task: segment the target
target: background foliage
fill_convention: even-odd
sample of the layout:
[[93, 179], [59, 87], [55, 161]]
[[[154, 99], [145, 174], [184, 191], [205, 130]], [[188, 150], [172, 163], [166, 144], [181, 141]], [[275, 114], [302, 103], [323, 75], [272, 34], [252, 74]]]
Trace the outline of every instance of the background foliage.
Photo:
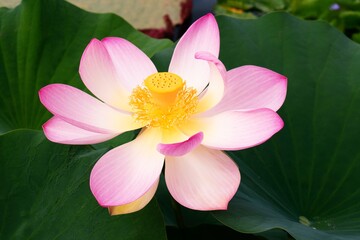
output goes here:
[[234, 16], [240, 18], [255, 18], [264, 14], [276, 11], [285, 11], [305, 19], [313, 20], [317, 19], [327, 21], [333, 26], [344, 32], [348, 36], [357, 42], [360, 42], [360, 1], [356, 0], [279, 0], [218, 0], [218, 4], [215, 11], [219, 14], [224, 14]]

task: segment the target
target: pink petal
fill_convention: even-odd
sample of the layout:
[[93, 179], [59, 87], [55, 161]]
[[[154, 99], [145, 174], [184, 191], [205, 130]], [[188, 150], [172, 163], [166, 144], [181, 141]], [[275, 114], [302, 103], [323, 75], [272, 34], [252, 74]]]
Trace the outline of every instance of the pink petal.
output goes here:
[[240, 174], [237, 165], [224, 153], [218, 150], [209, 149], [201, 145], [189, 153], [180, 157], [166, 157], [165, 164], [165, 178], [167, 186], [174, 199], [182, 205], [188, 208], [198, 210], [226, 210], [229, 202], [236, 192], [240, 183]]
[[217, 115], [205, 118], [194, 118], [188, 121], [188, 123], [182, 129], [185, 133], [190, 135], [197, 132], [202, 131], [204, 134], [204, 138], [202, 144], [215, 149], [228, 150], [240, 150], [258, 145], [266, 141], [283, 127], [284, 123], [278, 114], [272, 110], [264, 108], [265, 109], [259, 109], [248, 111], [233, 111], [223, 112]]
[[102, 42], [94, 38], [88, 45], [85, 50], [82, 56], [80, 63], [79, 72], [82, 80], [88, 89], [96, 96], [100, 99], [109, 104], [115, 107], [126, 110], [130, 110], [130, 108], [127, 99], [131, 92], [122, 85], [111, 58], [105, 47]]
[[255, 109], [260, 108], [269, 108], [275, 111], [279, 109], [285, 100], [287, 88], [287, 78], [277, 73], [262, 67], [252, 66], [244, 66], [233, 69], [228, 72], [225, 83], [225, 90], [224, 97], [219, 104], [209, 111], [208, 115], [231, 110]]
[[201, 97], [197, 110], [199, 112], [203, 112], [213, 107], [220, 102], [223, 97], [224, 91], [224, 80], [226, 73], [225, 67], [220, 60], [210, 53], [206, 52], [197, 52], [195, 56], [198, 59], [204, 60], [208, 62], [210, 69], [210, 75], [209, 84], [206, 89], [204, 93]]
[[145, 54], [138, 48], [134, 45], [125, 39], [114, 37], [103, 38], [102, 42], [107, 50], [110, 56], [115, 67], [120, 80], [122, 85], [123, 85], [130, 91], [140, 84], [150, 75], [157, 72], [156, 68], [148, 56]]
[[115, 215], [126, 214], [138, 211], [145, 207], [151, 200], [155, 194], [158, 186], [159, 180], [160, 179], [158, 179], [145, 194], [136, 200], [130, 203], [124, 205], [114, 206], [109, 207], [109, 211], [110, 215]]
[[208, 14], [194, 22], [182, 37], [177, 44], [172, 57], [169, 68], [169, 72], [176, 73], [186, 81], [187, 85], [193, 87], [198, 90], [199, 93], [205, 88], [208, 82], [209, 74], [209, 67], [207, 63], [203, 61], [196, 60], [195, 57], [196, 52], [205, 51], [210, 53], [217, 57], [219, 53], [219, 46], [220, 42], [219, 37], [219, 31], [217, 23], [213, 15], [212, 14]]
[[57, 117], [53, 117], [43, 125], [44, 134], [50, 141], [58, 143], [67, 144], [71, 144], [75, 145], [80, 144], [93, 144], [102, 142], [111, 139], [119, 134], [106, 134], [93, 132], [82, 129], [68, 123]]
[[158, 144], [157, 149], [161, 154], [168, 156], [181, 156], [186, 154], [191, 151], [199, 145], [203, 139], [203, 134], [204, 133], [200, 132], [192, 136], [187, 140], [182, 142], [170, 144], [161, 144], [163, 143]]
[[163, 155], [156, 151], [156, 146], [159, 142], [161, 138], [161, 132], [157, 129], [147, 129], [133, 141], [115, 148], [107, 153], [97, 162], [92, 170], [90, 178], [90, 189], [101, 206], [107, 207], [128, 204], [138, 199], [148, 191], [158, 179], [162, 169], [164, 159]]
[[42, 88], [39, 92], [40, 101], [51, 113], [65, 121], [77, 127], [90, 131], [100, 133], [120, 133], [142, 127], [140, 124], [136, 123], [131, 115], [116, 110], [84, 92], [68, 85], [60, 84], [51, 84]]

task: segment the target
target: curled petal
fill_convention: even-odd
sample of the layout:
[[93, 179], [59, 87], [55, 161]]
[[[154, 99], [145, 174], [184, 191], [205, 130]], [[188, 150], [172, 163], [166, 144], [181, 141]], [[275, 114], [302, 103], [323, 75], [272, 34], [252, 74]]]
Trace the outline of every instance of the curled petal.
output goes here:
[[268, 108], [277, 111], [282, 105], [286, 97], [287, 85], [287, 78], [277, 73], [265, 68], [250, 65], [248, 66], [244, 66], [233, 69], [227, 72], [225, 83], [225, 91], [224, 96], [220, 103], [206, 113], [208, 115], [212, 115], [220, 112], [234, 110], [239, 110], [263, 108]]
[[40, 101], [51, 113], [65, 121], [75, 126], [85, 130], [100, 133], [120, 133], [142, 127], [139, 123], [136, 123], [131, 115], [127, 113], [121, 112], [109, 106], [84, 92], [68, 85], [62, 84], [51, 84], [42, 88], [39, 92]]
[[204, 133], [200, 132], [192, 136], [187, 140], [182, 142], [169, 144], [161, 144], [163, 143], [158, 144], [157, 149], [161, 154], [168, 156], [181, 156], [186, 154], [191, 151], [199, 145], [203, 139], [203, 134]]
[[96, 96], [100, 99], [109, 104], [120, 109], [126, 110], [130, 110], [128, 102], [123, 99], [127, 99], [131, 92], [121, 85], [120, 79], [116, 72], [115, 67], [111, 58], [103, 43], [97, 39], [93, 39], [88, 45], [85, 50], [82, 56], [80, 63], [79, 72], [82, 80], [88, 89]]
[[165, 178], [167, 186], [174, 199], [182, 205], [188, 208], [198, 210], [223, 210], [227, 209], [228, 203], [236, 192], [240, 183], [240, 174], [237, 165], [224, 153], [218, 150], [209, 149], [201, 145], [187, 154], [180, 157], [166, 157], [165, 164]]
[[158, 186], [159, 180], [160, 179], [158, 179], [145, 194], [136, 200], [130, 203], [124, 205], [114, 206], [108, 207], [108, 208], [110, 215], [117, 215], [126, 214], [138, 211], [145, 207], [151, 200], [155, 194]]
[[161, 172], [164, 160], [164, 156], [156, 150], [156, 146], [161, 138], [161, 132], [156, 129], [147, 129], [133, 141], [120, 146], [108, 152], [97, 162], [92, 170], [90, 178], [90, 187], [93, 194], [101, 206], [107, 207], [123, 205], [131, 203], [143, 196], [154, 184], [158, 179]]
[[203, 60], [208, 61], [210, 69], [210, 73], [209, 84], [201, 98], [198, 106], [197, 111], [201, 113], [211, 108], [220, 102], [223, 97], [224, 91], [224, 78], [226, 74], [226, 70], [225, 67], [220, 60], [210, 53], [206, 52], [197, 52], [195, 58]]
[[211, 14], [207, 14], [192, 24], [176, 45], [169, 67], [169, 71], [178, 75], [186, 81], [187, 85], [195, 88], [200, 93], [207, 85], [209, 77], [209, 67], [206, 62], [195, 59], [196, 52], [203, 51], [209, 52], [216, 57], [218, 57], [219, 51], [219, 31], [217, 23], [213, 15]]
[[124, 86], [130, 91], [140, 84], [150, 75], [157, 72], [157, 70], [155, 66], [147, 55], [143, 53], [140, 49], [130, 42], [122, 38], [112, 37], [108, 37], [101, 40], [107, 50], [111, 58], [116, 70], [117, 74], [122, 85]]
[[218, 69], [224, 80], [226, 76], [226, 69], [223, 63], [215, 56], [212, 53], [203, 51], [200, 51], [195, 54], [195, 58], [198, 59], [204, 60], [209, 62], [215, 64], [215, 65]]
[[194, 118], [188, 121], [188, 123], [181, 129], [187, 134], [192, 134], [201, 131], [204, 133], [204, 138], [202, 144], [215, 149], [228, 150], [240, 150], [258, 145], [266, 141], [283, 127], [284, 123], [278, 114], [272, 110], [264, 108], [265, 109], [259, 109], [248, 111], [231, 111], [220, 113], [220, 114], [205, 118]]
[[119, 134], [106, 134], [93, 132], [82, 129], [68, 123], [57, 117], [53, 117], [43, 125], [43, 130], [45, 135], [50, 141], [58, 143], [78, 145], [79, 144], [94, 144], [106, 141], [118, 135]]

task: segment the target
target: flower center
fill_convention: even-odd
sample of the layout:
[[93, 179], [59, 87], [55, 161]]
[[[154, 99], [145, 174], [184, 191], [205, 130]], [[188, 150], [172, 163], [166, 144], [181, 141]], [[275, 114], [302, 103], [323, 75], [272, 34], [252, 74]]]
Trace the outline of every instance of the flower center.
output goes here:
[[139, 86], [134, 89], [130, 97], [130, 105], [134, 112], [134, 116], [136, 120], [148, 126], [154, 127], [169, 128], [180, 125], [190, 117], [196, 110], [198, 103], [198, 99], [196, 90], [190, 87], [186, 87], [185, 83], [178, 75], [167, 72], [163, 72], [157, 73], [151, 75], [144, 80], [144, 86]]

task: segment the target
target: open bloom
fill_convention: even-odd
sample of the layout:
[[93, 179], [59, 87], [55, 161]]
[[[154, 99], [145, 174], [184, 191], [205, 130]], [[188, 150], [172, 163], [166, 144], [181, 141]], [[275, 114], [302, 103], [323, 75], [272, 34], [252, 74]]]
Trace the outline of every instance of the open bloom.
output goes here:
[[254, 66], [243, 66], [227, 71], [218, 58], [219, 50], [219, 31], [215, 18], [210, 13], [194, 23], [179, 41], [174, 51], [168, 72], [158, 72], [151, 60], [133, 44], [124, 39], [111, 37], [102, 40], [92, 39], [83, 54], [80, 65], [80, 76], [85, 85], [97, 98], [68, 85], [60, 84], [51, 84], [41, 89], [39, 93], [41, 102], [54, 116], [42, 126], [48, 139], [55, 142], [67, 144], [94, 144], [110, 139], [126, 131], [143, 128], [135, 140], [115, 148], [108, 152], [95, 164], [90, 177], [90, 188], [100, 205], [109, 208], [112, 214], [128, 213], [139, 210], [147, 204], [155, 194], [161, 172], [165, 161], [165, 180], [172, 197], [181, 204], [191, 209], [204, 210], [226, 209], [229, 202], [236, 192], [240, 182], [240, 174], [237, 166], [222, 150], [238, 150], [248, 148], [264, 142], [283, 127], [283, 122], [276, 112], [285, 100], [287, 81], [285, 77], [270, 70]]

